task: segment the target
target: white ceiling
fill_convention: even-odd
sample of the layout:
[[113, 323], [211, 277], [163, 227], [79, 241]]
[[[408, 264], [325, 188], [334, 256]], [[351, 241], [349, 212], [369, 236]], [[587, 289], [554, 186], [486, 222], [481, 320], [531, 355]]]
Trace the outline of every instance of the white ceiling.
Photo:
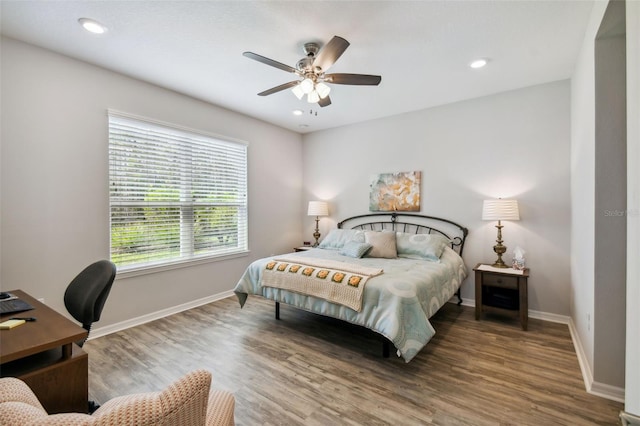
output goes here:
[[[593, 1], [557, 0], [551, 1], [155, 1], [20, 1], [1, 0], [1, 30], [2, 34], [113, 70], [302, 133], [393, 115], [570, 77], [583, 38]], [[243, 57], [243, 51], [251, 51], [294, 67], [304, 55], [302, 45], [308, 41], [328, 42], [336, 34], [346, 39], [352, 44], [329, 71], [382, 75], [380, 86], [356, 86], [332, 85], [332, 105], [324, 108], [299, 100], [288, 90], [259, 98], [256, 93], [295, 79], [294, 75]], [[107, 26], [108, 32], [100, 36], [86, 33], [76, 21], [83, 17], [93, 18]], [[470, 69], [467, 64], [479, 57], [489, 58], [489, 65], [479, 70]], [[304, 109], [304, 114], [298, 118], [291, 113], [295, 109]]]

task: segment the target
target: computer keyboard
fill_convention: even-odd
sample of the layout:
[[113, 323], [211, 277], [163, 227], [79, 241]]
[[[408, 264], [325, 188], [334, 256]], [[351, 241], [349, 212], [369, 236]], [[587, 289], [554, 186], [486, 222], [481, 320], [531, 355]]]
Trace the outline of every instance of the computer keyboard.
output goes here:
[[17, 298], [8, 299], [0, 300], [0, 314], [4, 314], [25, 311], [29, 310], [34, 309], [30, 304], [24, 301]]

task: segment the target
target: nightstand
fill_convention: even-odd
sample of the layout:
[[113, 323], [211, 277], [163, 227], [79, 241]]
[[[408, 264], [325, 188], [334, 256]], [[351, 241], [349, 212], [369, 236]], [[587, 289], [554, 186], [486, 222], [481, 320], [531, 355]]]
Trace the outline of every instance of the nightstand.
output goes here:
[[509, 268], [495, 268], [488, 265], [479, 264], [474, 268], [475, 274], [475, 314], [476, 320], [480, 320], [483, 312], [490, 312], [514, 314], [518, 314], [523, 331], [527, 330], [528, 314], [528, 286], [529, 268], [520, 271]]
[[294, 252], [298, 252], [305, 251], [309, 250], [313, 248], [312, 246], [299, 246], [294, 248]]

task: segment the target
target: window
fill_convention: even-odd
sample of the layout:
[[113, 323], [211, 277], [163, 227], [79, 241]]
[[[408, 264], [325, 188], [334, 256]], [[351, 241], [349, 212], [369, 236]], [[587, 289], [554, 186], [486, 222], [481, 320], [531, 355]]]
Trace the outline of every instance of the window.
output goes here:
[[247, 144], [225, 140], [194, 132], [109, 111], [110, 258], [122, 270], [142, 269], [151, 266], [179, 263], [196, 259], [243, 252], [247, 251]]

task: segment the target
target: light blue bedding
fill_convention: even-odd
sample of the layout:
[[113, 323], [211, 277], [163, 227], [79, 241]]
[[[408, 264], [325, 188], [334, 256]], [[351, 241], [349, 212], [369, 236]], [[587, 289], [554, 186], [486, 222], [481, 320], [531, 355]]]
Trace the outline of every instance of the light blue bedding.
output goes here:
[[454, 295], [467, 275], [467, 270], [461, 257], [447, 246], [439, 262], [402, 258], [391, 259], [365, 258], [358, 259], [340, 255], [338, 251], [318, 248], [294, 254], [301, 257], [300, 263], [304, 262], [304, 257], [321, 258], [359, 264], [370, 267], [380, 267], [384, 270], [383, 274], [369, 279], [364, 290], [363, 305], [361, 312], [317, 298], [275, 288], [261, 286], [262, 272], [267, 262], [274, 258], [266, 258], [255, 261], [247, 269], [234, 289], [242, 307], [249, 294], [258, 295], [315, 313], [340, 319], [363, 326], [383, 335], [392, 342], [405, 361], [409, 362], [427, 343], [436, 334], [428, 319]]

